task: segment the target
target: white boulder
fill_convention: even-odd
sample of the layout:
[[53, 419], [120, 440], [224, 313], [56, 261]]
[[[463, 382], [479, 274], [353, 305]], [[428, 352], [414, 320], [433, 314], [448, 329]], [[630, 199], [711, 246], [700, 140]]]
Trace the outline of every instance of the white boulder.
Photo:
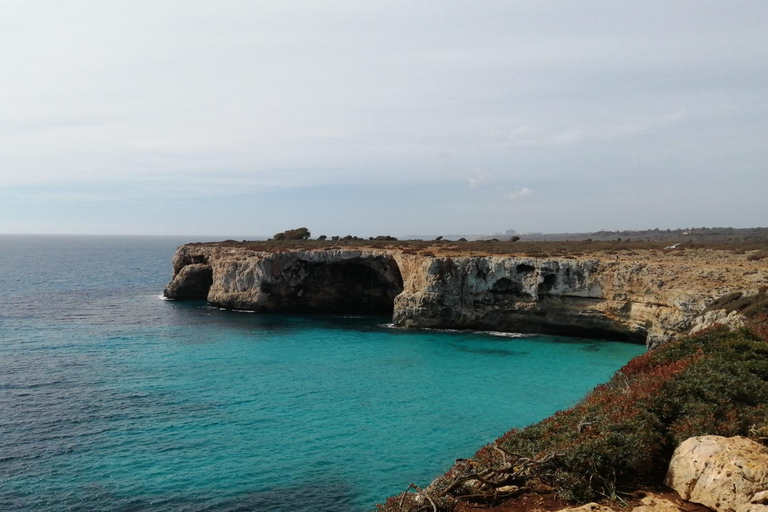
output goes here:
[[759, 443], [743, 437], [728, 438], [710, 435], [691, 438], [682, 443], [675, 451], [666, 476], [665, 484], [677, 491], [683, 499], [704, 505], [718, 512], [768, 512], [764, 491], [768, 490], [768, 450]]

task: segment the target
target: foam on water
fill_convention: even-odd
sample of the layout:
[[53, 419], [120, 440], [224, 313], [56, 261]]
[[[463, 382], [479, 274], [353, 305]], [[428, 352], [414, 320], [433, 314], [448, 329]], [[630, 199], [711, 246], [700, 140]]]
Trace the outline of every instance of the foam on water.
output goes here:
[[196, 303], [156, 300], [168, 277], [173, 250], [182, 240], [104, 237], [0, 237], [0, 327], [0, 510], [200, 510], [351, 511], [368, 509], [411, 482], [424, 485], [450, 466], [456, 457], [466, 457], [510, 428], [529, 424], [573, 403], [644, 348], [634, 345], [567, 338], [392, 329], [381, 317], [241, 314]]

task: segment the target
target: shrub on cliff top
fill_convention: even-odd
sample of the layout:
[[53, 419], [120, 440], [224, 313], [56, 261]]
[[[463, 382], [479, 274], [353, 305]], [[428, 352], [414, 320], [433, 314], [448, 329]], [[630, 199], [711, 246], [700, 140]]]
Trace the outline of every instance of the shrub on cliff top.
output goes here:
[[[623, 490], [630, 490], [642, 485], [659, 485], [662, 480], [675, 447], [688, 437], [707, 434], [756, 436], [768, 426], [768, 342], [757, 327], [764, 324], [755, 322], [753, 328], [730, 331], [725, 328], [715, 328], [667, 345], [635, 358], [617, 372], [609, 382], [596, 388], [576, 406], [529, 427], [511, 431], [477, 452], [471, 462], [474, 474], [486, 474], [504, 467], [510, 454], [530, 459], [546, 460], [521, 477], [503, 483], [518, 485], [546, 484], [555, 487], [563, 498], [581, 502], [607, 497], [615, 497]], [[459, 477], [466, 479], [468, 465], [458, 464], [430, 486], [437, 496], [449, 489], [454, 498], [485, 493], [493, 495], [490, 486], [477, 487], [478, 481], [470, 479], [456, 486]], [[550, 461], [545, 456], [556, 454]]]
[[309, 230], [305, 227], [300, 227], [300, 228], [288, 230], [274, 235], [273, 239], [277, 241], [296, 240], [306, 240], [310, 238], [311, 234]]

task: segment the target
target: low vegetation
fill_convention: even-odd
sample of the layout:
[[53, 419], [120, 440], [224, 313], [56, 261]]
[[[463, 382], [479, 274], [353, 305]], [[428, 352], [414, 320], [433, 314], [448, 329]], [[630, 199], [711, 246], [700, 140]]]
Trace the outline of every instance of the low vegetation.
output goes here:
[[748, 328], [733, 330], [717, 327], [672, 343], [633, 359], [606, 384], [599, 386], [576, 406], [529, 427], [508, 432], [494, 443], [483, 448], [471, 459], [458, 460], [454, 467], [424, 490], [412, 487], [415, 491], [389, 498], [378, 510], [390, 511], [451, 510], [460, 502], [497, 503], [529, 490], [549, 490], [570, 501], [581, 502], [604, 498], [620, 499], [623, 493], [643, 487], [660, 485], [673, 451], [680, 442], [692, 436], [711, 434], [727, 436], [742, 435], [764, 440], [768, 431], [768, 316], [757, 314]]
[[[277, 234], [269, 241], [228, 240], [220, 242], [210, 242], [209, 245], [228, 246], [239, 246], [251, 250], [272, 252], [288, 250], [314, 250], [348, 248], [371, 248], [400, 250], [412, 254], [431, 253], [440, 256], [493, 255], [525, 256], [545, 258], [570, 258], [599, 253], [611, 254], [620, 258], [633, 256], [648, 251], [655, 251], [672, 255], [684, 256], [688, 250], [699, 249], [724, 250], [736, 254], [744, 254], [746, 260], [757, 262], [764, 259], [759, 255], [768, 254], [768, 242], [687, 242], [678, 246], [674, 250], [666, 249], [668, 242], [658, 241], [617, 241], [526, 241], [522, 239], [518, 241], [499, 241], [487, 240], [477, 241], [455, 240], [399, 240], [395, 237], [384, 235], [366, 239], [350, 235], [323, 237], [317, 239], [301, 238], [288, 238]], [[754, 256], [759, 256], [760, 260], [755, 260]]]
[[758, 293], [753, 295], [745, 295], [741, 292], [736, 292], [724, 296], [720, 298], [708, 307], [705, 311], [712, 310], [724, 309], [729, 313], [734, 311], [739, 313], [748, 318], [754, 318], [763, 315], [768, 315], [768, 286], [759, 287]]
[[285, 241], [308, 240], [311, 236], [310, 231], [305, 227], [300, 227], [300, 228], [288, 230], [276, 234], [272, 237], [276, 241]]

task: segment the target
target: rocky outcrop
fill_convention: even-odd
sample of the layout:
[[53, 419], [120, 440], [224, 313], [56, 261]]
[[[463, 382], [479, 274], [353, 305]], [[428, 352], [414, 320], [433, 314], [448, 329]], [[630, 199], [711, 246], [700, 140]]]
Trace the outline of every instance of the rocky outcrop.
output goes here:
[[518, 257], [480, 257], [452, 258], [448, 257], [404, 262], [409, 270], [404, 292], [396, 298], [393, 322], [402, 327], [463, 328], [506, 331], [583, 334], [645, 341], [656, 319], [678, 312], [657, 303], [636, 302], [616, 297], [610, 290], [613, 284], [605, 279], [608, 269], [599, 260], [541, 259]]
[[718, 512], [768, 512], [768, 451], [759, 443], [743, 437], [700, 436], [686, 440], [675, 451], [664, 483], [676, 490], [683, 499], [702, 504]]
[[741, 315], [704, 310], [718, 298], [731, 293], [755, 294], [761, 285], [768, 285], [768, 264], [725, 251], [699, 250], [671, 253], [652, 251], [622, 256], [600, 253], [577, 257], [543, 258], [516, 256], [417, 253], [409, 249], [335, 248], [268, 252], [237, 245], [217, 244], [191, 244], [180, 247], [173, 259], [174, 275], [164, 294], [172, 299], [203, 299], [222, 307], [262, 311], [391, 313], [394, 325], [409, 328], [450, 328], [597, 336], [642, 341], [653, 347], [680, 333], [723, 322], [739, 324]]
[[165, 295], [176, 299], [187, 300], [206, 300], [210, 289], [213, 282], [212, 277], [212, 269], [210, 265], [197, 263], [199, 264], [189, 264], [180, 268], [174, 279], [167, 287], [165, 291]]
[[[181, 246], [173, 258], [174, 278], [165, 289], [164, 296], [174, 299], [189, 299], [202, 298], [220, 307], [259, 311], [294, 312], [392, 313], [395, 298], [403, 289], [402, 278], [393, 255], [374, 251], [331, 251], [267, 252], [234, 250], [230, 248], [204, 245]], [[211, 276], [209, 287], [201, 297], [189, 290], [198, 291], [199, 276], [206, 272]]]

